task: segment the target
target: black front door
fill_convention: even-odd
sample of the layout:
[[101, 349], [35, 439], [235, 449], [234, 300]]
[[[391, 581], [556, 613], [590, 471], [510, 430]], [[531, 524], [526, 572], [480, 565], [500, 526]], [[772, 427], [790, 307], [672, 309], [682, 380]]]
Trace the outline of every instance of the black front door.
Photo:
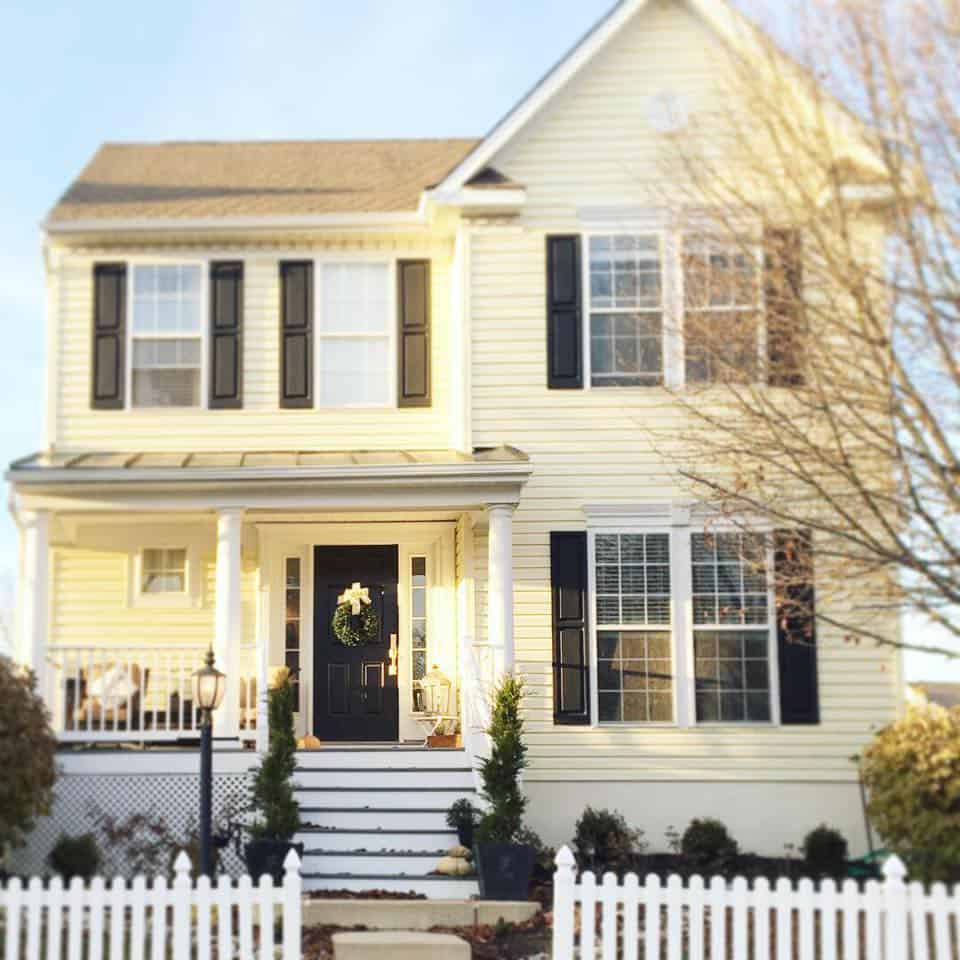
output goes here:
[[[391, 635], [398, 635], [398, 547], [388, 546], [314, 547], [314, 690], [314, 733], [323, 741], [394, 741], [398, 739], [398, 694], [397, 675], [389, 675]], [[338, 597], [355, 584], [368, 589], [376, 626], [358, 646], [346, 645], [334, 634], [333, 623]], [[356, 633], [363, 634], [360, 617], [350, 621]]]

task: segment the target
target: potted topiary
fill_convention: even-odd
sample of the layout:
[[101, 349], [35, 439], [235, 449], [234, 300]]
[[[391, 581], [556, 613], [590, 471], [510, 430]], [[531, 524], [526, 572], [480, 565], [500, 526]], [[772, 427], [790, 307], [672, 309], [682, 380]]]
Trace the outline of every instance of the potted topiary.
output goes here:
[[295, 767], [296, 738], [294, 732], [294, 690], [288, 673], [284, 672], [268, 692], [269, 740], [268, 749], [255, 775], [252, 797], [253, 821], [249, 829], [252, 838], [245, 848], [246, 870], [254, 879], [269, 873], [277, 883], [282, 881], [284, 860], [292, 847], [302, 857], [304, 844], [293, 844], [292, 839], [301, 826], [298, 804], [294, 796], [292, 777]]
[[459, 844], [470, 849], [473, 845], [474, 833], [478, 818], [478, 812], [469, 799], [462, 798], [453, 803], [446, 813], [446, 822], [449, 828], [457, 830]]
[[477, 827], [475, 856], [481, 898], [491, 900], [526, 900], [536, 852], [532, 846], [522, 842], [523, 816], [527, 802], [520, 788], [519, 777], [526, 764], [526, 748], [523, 742], [523, 721], [520, 710], [523, 694], [523, 682], [508, 674], [495, 690], [492, 700], [491, 722], [487, 731], [491, 742], [490, 756], [481, 763], [482, 796], [489, 808]]

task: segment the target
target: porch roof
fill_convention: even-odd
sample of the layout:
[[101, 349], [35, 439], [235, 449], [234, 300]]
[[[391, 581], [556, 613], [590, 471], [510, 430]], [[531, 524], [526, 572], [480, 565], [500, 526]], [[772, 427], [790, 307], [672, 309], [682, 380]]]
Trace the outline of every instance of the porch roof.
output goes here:
[[446, 480], [452, 482], [494, 478], [524, 480], [531, 470], [528, 455], [512, 446], [501, 446], [476, 449], [470, 454], [451, 450], [380, 450], [324, 451], [312, 450], [183, 452], [133, 451], [127, 452], [77, 451], [41, 451], [11, 463], [5, 479], [18, 486], [149, 484], [235, 483], [239, 484], [311, 481], [414, 481], [418, 479]]

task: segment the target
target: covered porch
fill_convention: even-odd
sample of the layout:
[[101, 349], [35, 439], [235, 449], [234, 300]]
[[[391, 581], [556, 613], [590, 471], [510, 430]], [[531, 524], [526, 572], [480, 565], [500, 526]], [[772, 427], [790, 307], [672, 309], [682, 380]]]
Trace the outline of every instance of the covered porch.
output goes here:
[[[220, 747], [264, 748], [268, 734], [265, 694], [274, 671], [289, 667], [296, 683], [298, 736], [318, 738], [322, 745], [421, 742], [436, 720], [423, 695], [422, 681], [434, 668], [450, 681], [446, 727], [457, 725], [467, 751], [480, 751], [486, 691], [495, 676], [513, 666], [512, 516], [531, 468], [526, 456], [510, 447], [463, 454], [446, 451], [310, 452], [210, 454], [95, 453], [30, 457], [13, 465], [8, 475], [15, 488], [14, 510], [21, 535], [17, 657], [35, 669], [62, 743], [79, 745], [140, 744], [145, 746], [189, 744], [199, 736], [190, 678], [211, 645], [228, 687], [213, 727]], [[333, 628], [333, 614], [351, 588], [360, 592], [367, 631], [353, 650]], [[478, 550], [474, 530], [483, 531], [487, 543]]]

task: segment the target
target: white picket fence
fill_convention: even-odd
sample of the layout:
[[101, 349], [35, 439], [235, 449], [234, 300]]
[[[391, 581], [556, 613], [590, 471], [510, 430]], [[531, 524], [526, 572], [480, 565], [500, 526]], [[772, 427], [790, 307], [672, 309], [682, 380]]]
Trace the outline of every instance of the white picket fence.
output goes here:
[[[278, 946], [283, 960], [301, 960], [301, 882], [299, 857], [291, 850], [285, 861], [285, 875], [278, 886], [265, 874], [256, 886], [248, 875], [235, 882], [221, 875], [215, 885], [204, 875], [192, 883], [189, 858], [182, 852], [177, 856], [172, 886], [160, 875], [149, 885], [143, 876], [135, 877], [130, 885], [117, 876], [108, 886], [102, 877], [94, 877], [88, 885], [76, 877], [66, 887], [58, 876], [45, 883], [34, 876], [26, 886], [16, 877], [0, 888], [0, 935], [4, 960], [191, 960], [258, 960], [274, 960]], [[282, 915], [280, 939], [276, 943], [275, 930], [278, 908]]]
[[960, 888], [934, 884], [928, 891], [921, 883], [906, 883], [904, 863], [894, 855], [883, 865], [884, 881], [868, 880], [863, 887], [848, 879], [840, 886], [828, 878], [815, 887], [810, 879], [801, 879], [796, 887], [784, 877], [773, 886], [764, 878], [756, 879], [751, 888], [745, 879], [713, 877], [708, 884], [696, 875], [685, 886], [679, 876], [671, 876], [665, 885], [653, 874], [641, 884], [636, 874], [626, 874], [622, 884], [609, 872], [598, 885], [594, 873], [584, 872], [578, 883], [572, 852], [565, 846], [557, 855], [554, 881], [553, 960], [637, 960], [641, 956], [646, 960], [790, 960], [960, 960]]

